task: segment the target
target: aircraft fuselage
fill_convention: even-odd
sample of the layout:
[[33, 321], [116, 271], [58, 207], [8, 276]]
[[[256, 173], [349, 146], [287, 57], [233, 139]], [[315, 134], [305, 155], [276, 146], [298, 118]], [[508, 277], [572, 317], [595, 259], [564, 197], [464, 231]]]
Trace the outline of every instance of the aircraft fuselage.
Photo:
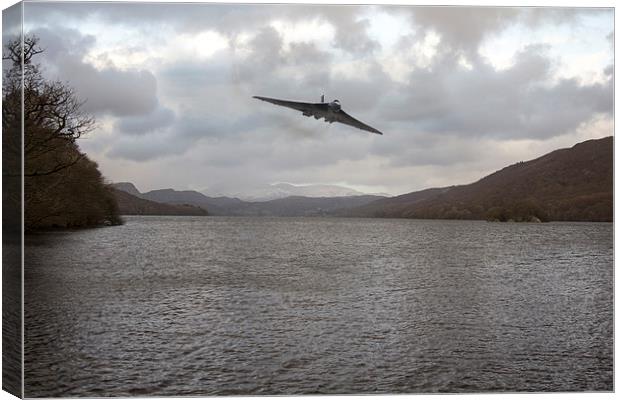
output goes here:
[[254, 98], [280, 106], [291, 108], [302, 112], [303, 115], [309, 117], [313, 116], [317, 120], [324, 118], [328, 123], [339, 122], [357, 128], [382, 135], [382, 132], [353, 118], [342, 109], [339, 100], [334, 100], [331, 102], [325, 102], [323, 94], [319, 103], [309, 103], [285, 100], [257, 96], [253, 96]]
[[335, 112], [339, 112], [341, 110], [341, 106], [338, 100], [331, 101], [328, 105], [331, 111]]
[[[336, 114], [340, 112], [341, 108], [341, 106], [338, 100], [335, 100], [327, 104], [328, 108], [327, 111], [327, 115], [324, 116], [325, 121], [331, 124], [337, 120], [337, 116]], [[316, 116], [315, 115], [315, 119], [319, 119], [322, 117]]]

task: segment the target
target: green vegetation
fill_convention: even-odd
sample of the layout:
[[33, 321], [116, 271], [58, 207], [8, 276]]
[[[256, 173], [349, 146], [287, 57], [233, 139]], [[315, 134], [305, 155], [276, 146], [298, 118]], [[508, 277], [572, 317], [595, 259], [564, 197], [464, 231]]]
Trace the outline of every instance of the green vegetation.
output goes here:
[[[42, 51], [38, 44], [38, 38], [31, 36], [24, 38], [23, 46], [19, 39], [8, 42], [2, 59], [12, 61], [12, 67], [5, 72], [3, 88], [3, 135], [4, 157], [8, 157], [3, 170], [4, 177], [13, 180], [20, 169], [22, 143], [20, 132], [22, 128], [22, 77], [23, 81], [23, 123], [24, 135], [23, 142], [24, 166], [24, 222], [26, 231], [58, 227], [69, 228], [121, 224], [115, 197], [104, 181], [96, 163], [79, 150], [76, 140], [91, 131], [94, 126], [94, 118], [81, 112], [82, 103], [66, 83], [45, 81], [37, 64], [33, 64], [33, 58]], [[13, 202], [18, 201], [19, 192], [10, 194]]]

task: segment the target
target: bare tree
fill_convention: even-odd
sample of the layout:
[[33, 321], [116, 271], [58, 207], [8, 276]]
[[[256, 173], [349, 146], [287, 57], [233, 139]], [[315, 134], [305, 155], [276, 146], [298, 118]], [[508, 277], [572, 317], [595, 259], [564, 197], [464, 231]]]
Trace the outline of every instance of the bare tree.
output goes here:
[[53, 174], [76, 164], [84, 155], [80, 153], [68, 157], [68, 153], [60, 155], [58, 151], [90, 131], [94, 128], [94, 119], [82, 111], [83, 101], [80, 101], [71, 87], [59, 81], [48, 82], [43, 78], [38, 65], [33, 63], [33, 57], [44, 51], [38, 46], [39, 39], [35, 36], [26, 36], [23, 42], [18, 39], [9, 42], [3, 55], [3, 59], [12, 61], [12, 65], [6, 76], [7, 81], [3, 87], [3, 120], [8, 124], [15, 123], [21, 113], [21, 86], [23, 77], [23, 88], [24, 154], [26, 158], [25, 169], [25, 176], [37, 176]]
[[[57, 81], [49, 81], [44, 78], [38, 65], [34, 63], [34, 57], [43, 51], [36, 36], [26, 36], [23, 41], [16, 39], [7, 44], [2, 59], [10, 61], [10, 68], [4, 72], [3, 93], [3, 143], [5, 154], [10, 162], [3, 162], [3, 176], [9, 180], [18, 182], [21, 176], [21, 150], [24, 155], [24, 221], [27, 230], [53, 226], [86, 226], [121, 223], [115, 198], [106, 186], [97, 164], [90, 160], [78, 147], [76, 140], [94, 129], [94, 118], [82, 111], [83, 103], [68, 84]], [[23, 122], [23, 143], [21, 136]]]

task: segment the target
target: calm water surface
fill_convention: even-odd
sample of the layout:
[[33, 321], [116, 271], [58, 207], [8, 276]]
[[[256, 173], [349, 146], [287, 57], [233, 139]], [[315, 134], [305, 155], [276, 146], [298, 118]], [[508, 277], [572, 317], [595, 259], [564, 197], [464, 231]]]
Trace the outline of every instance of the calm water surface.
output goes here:
[[524, 224], [473, 222], [363, 219], [180, 217], [129, 217], [125, 226], [72, 232], [48, 233], [27, 237], [25, 281], [25, 384], [27, 396], [87, 396], [259, 394], [526, 391], [613, 391], [613, 224], [576, 223]]

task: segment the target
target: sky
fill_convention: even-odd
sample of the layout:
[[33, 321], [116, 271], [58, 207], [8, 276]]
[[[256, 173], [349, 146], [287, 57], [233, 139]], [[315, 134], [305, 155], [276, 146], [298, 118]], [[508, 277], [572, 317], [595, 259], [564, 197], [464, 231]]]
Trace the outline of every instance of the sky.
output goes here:
[[[38, 58], [47, 79], [65, 81], [85, 102], [83, 108], [97, 119], [97, 128], [79, 141], [80, 148], [96, 161], [108, 182], [132, 181], [141, 191], [166, 188], [239, 192], [248, 187], [280, 182], [296, 184], [337, 184], [368, 193], [401, 194], [427, 188], [471, 183], [503, 167], [587, 140], [613, 135], [613, 9], [598, 8], [531, 8], [229, 4], [61, 3], [24, 3], [24, 32], [37, 35], [45, 52]], [[327, 100], [338, 99], [349, 114], [384, 132], [383, 136], [302, 116], [299, 112], [252, 99], [254, 95], [317, 103], [323, 93]]]

